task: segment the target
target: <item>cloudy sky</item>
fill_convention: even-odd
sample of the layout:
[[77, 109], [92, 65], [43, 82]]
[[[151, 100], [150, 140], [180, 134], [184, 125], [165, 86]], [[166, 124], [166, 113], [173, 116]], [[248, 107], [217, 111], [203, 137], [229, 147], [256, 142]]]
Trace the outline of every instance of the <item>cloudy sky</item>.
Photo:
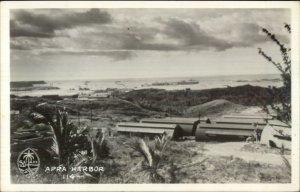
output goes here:
[[290, 40], [287, 32], [283, 27], [284, 23], [290, 23], [290, 12], [286, 9], [19, 9], [10, 11], [11, 80], [53, 80], [86, 79], [125, 78], [160, 77], [174, 77], [219, 75], [277, 73], [276, 68], [263, 59], [258, 53], [257, 48], [262, 48], [277, 61], [281, 61], [280, 53], [277, 47], [260, 31], [264, 27], [275, 33], [281, 41], [288, 44]]

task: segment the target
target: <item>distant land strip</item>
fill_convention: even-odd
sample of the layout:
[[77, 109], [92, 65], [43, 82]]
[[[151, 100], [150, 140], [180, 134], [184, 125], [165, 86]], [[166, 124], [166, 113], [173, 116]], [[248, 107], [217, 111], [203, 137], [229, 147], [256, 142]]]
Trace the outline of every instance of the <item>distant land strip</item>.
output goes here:
[[10, 82], [10, 84], [11, 88], [15, 88], [28, 87], [33, 87], [33, 85], [38, 84], [46, 84], [46, 82], [44, 81], [14, 81]]

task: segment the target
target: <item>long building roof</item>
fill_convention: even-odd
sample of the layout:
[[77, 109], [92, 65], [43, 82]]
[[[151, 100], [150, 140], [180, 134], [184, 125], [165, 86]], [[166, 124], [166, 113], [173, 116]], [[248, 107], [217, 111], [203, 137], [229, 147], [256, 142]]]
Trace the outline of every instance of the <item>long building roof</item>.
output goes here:
[[[199, 118], [184, 118], [176, 117], [172, 117], [170, 118], [146, 118], [141, 120], [140, 122], [147, 123], [152, 123], [169, 124], [194, 124], [197, 120], [198, 122]], [[203, 122], [204, 122], [207, 120], [202, 118], [202, 119], [199, 120]]]
[[239, 124], [250, 125], [254, 123], [256, 123], [260, 125], [265, 125], [268, 123], [263, 119], [249, 119], [233, 118], [224, 118], [216, 120], [216, 123], [231, 124]]
[[258, 115], [242, 114], [234, 114], [230, 115], [224, 115], [223, 118], [233, 118], [237, 119], [235, 118], [244, 119], [273, 119], [273, 117], [269, 115]]
[[172, 135], [174, 131], [174, 130], [157, 129], [149, 128], [137, 128], [127, 127], [123, 127], [119, 129], [118, 128], [118, 132], [124, 132], [139, 133], [143, 133], [156, 134], [160, 134], [167, 133], [168, 135]]
[[159, 129], [174, 129], [179, 125], [173, 124], [161, 124], [145, 123], [127, 123], [127, 122], [125, 123], [121, 122], [123, 123], [118, 123], [116, 127], [119, 128], [129, 127], [132, 128], [138, 128], [142, 129], [146, 128]]
[[118, 132], [134, 133], [153, 134], [162, 134], [166, 133], [168, 135], [172, 137], [177, 127], [179, 127], [178, 125], [172, 124], [161, 124], [143, 123], [118, 123], [116, 127]]
[[255, 128], [254, 126], [250, 125], [243, 125], [239, 124], [241, 125], [235, 124], [218, 124], [212, 123], [214, 124], [200, 124], [198, 125], [198, 129], [204, 128], [207, 129], [205, 128], [214, 129], [230, 129], [234, 130], [237, 129], [235, 130], [241, 129], [250, 130], [254, 130]]

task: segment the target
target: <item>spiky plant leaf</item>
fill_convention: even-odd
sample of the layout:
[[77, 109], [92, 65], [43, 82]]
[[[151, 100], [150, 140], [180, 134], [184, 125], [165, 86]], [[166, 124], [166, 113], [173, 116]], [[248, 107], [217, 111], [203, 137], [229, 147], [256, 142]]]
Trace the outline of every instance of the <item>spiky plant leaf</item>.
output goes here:
[[137, 142], [139, 142], [139, 145], [138, 145], [140, 153], [144, 156], [145, 160], [147, 160], [149, 166], [150, 168], [153, 164], [153, 158], [151, 154], [149, 146], [147, 145], [143, 139], [141, 139]]
[[52, 138], [52, 144], [50, 148], [58, 157], [59, 155], [59, 149], [57, 141], [53, 136]]
[[96, 162], [97, 159], [102, 159], [100, 158], [107, 157], [109, 154], [109, 149], [106, 142], [104, 133], [102, 131], [98, 131], [97, 134], [93, 134], [91, 131], [87, 136], [88, 140], [90, 143], [93, 156], [93, 163]]

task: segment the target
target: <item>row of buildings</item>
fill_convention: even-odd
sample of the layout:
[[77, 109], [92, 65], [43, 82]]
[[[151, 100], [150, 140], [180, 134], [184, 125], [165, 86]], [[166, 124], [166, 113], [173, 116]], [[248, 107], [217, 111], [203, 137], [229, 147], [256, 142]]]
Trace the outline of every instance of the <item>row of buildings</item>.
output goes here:
[[124, 122], [118, 123], [116, 127], [119, 134], [153, 137], [157, 135], [165, 134], [175, 140], [177, 140], [186, 137], [194, 137], [198, 141], [205, 140], [214, 136], [228, 137], [226, 136], [244, 138], [252, 137], [256, 132], [261, 143], [271, 146], [280, 147], [284, 146], [285, 148], [290, 149], [291, 147], [291, 128], [284, 123], [274, 119], [270, 116], [240, 115], [228, 115], [213, 121], [207, 118], [198, 119], [200, 118], [146, 118], [137, 123]]

